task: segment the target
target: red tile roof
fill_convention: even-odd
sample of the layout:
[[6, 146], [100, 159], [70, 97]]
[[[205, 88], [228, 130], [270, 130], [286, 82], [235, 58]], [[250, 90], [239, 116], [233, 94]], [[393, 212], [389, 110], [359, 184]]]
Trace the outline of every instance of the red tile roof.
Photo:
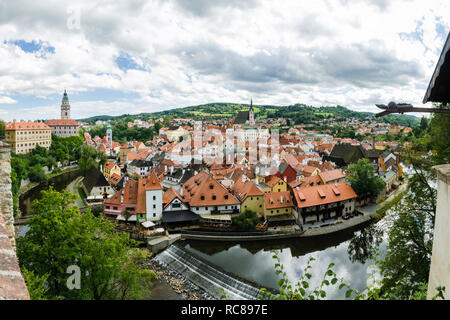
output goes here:
[[241, 204], [240, 202], [232, 193], [216, 180], [207, 173], [202, 171], [186, 181], [183, 186], [183, 195], [187, 202], [188, 201], [191, 206], [208, 206], [231, 205]]
[[176, 198], [178, 198], [180, 201], [185, 202], [184, 198], [182, 197], [173, 187], [169, 189], [163, 194], [163, 198], [162, 200], [164, 208], [165, 208]]
[[80, 126], [80, 123], [73, 119], [50, 119], [52, 120], [47, 120], [46, 123], [49, 126]]
[[292, 199], [291, 194], [288, 190], [284, 192], [274, 192], [266, 193], [264, 194], [265, 200], [265, 208], [268, 209], [273, 209], [291, 207], [293, 206], [293, 202]]
[[297, 206], [301, 208], [309, 207], [342, 201], [350, 199], [356, 198], [357, 196], [355, 192], [350, 185], [344, 182], [340, 182], [342, 183], [319, 185], [310, 187], [295, 189], [293, 191], [297, 202]]
[[46, 124], [42, 122], [10, 122], [5, 124], [5, 130], [24, 130], [28, 129], [33, 130], [50, 130], [50, 127]]

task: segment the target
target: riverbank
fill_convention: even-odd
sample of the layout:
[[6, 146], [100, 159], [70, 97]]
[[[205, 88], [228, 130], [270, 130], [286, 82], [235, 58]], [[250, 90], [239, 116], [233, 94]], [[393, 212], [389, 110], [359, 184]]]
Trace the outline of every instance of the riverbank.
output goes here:
[[157, 274], [157, 276], [151, 289], [151, 295], [147, 298], [150, 300], [214, 300], [214, 298], [208, 294], [205, 291], [188, 280], [183, 276], [177, 272], [168, 268], [167, 266], [154, 259], [153, 255], [145, 261], [144, 266]]

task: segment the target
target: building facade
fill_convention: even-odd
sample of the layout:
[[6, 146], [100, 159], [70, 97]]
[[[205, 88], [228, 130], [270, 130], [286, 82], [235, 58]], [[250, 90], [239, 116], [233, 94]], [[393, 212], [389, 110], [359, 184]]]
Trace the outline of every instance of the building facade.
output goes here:
[[5, 124], [5, 134], [7, 142], [11, 145], [12, 152], [19, 154], [25, 154], [33, 150], [36, 146], [40, 146], [49, 149], [51, 145], [51, 128], [43, 122], [30, 122], [32, 121], [24, 122], [25, 121], [17, 122], [13, 121]]
[[52, 133], [60, 137], [64, 137], [77, 136], [79, 135], [80, 123], [75, 120], [70, 119], [70, 115], [71, 109], [69, 102], [68, 97], [66, 90], [65, 90], [63, 95], [62, 102], [60, 107], [61, 111], [61, 119], [55, 119], [47, 120], [46, 123], [51, 129]]

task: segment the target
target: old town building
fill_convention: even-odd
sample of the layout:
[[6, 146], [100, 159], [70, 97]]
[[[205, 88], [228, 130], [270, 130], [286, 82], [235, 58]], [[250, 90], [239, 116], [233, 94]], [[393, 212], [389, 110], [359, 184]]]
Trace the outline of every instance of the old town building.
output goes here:
[[51, 145], [51, 128], [42, 122], [22, 121], [18, 122], [14, 121], [5, 124], [5, 136], [7, 141], [11, 146], [11, 151], [15, 153], [22, 154], [28, 153], [37, 146], [40, 146], [49, 149]]

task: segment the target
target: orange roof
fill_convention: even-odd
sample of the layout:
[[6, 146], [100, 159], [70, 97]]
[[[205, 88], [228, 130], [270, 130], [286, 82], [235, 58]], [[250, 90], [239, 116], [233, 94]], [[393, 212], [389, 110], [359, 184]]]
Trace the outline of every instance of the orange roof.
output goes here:
[[176, 198], [177, 198], [181, 201], [184, 202], [184, 199], [173, 187], [169, 189], [163, 194], [163, 198], [162, 201], [164, 205], [164, 209], [165, 208]]
[[303, 187], [308, 187], [322, 184], [326, 184], [321, 178], [319, 175], [314, 175], [316, 176], [310, 176], [302, 178], [300, 186]]
[[118, 164], [114, 163], [116, 162], [106, 161], [104, 165], [104, 168], [111, 169]]
[[265, 178], [265, 184], [269, 186], [271, 188], [277, 184], [280, 180], [283, 180], [279, 177], [274, 175], [270, 175]]
[[50, 130], [49, 126], [42, 122], [10, 122], [5, 124], [5, 130], [24, 130], [28, 129], [37, 130]]
[[202, 171], [186, 181], [183, 186], [183, 197], [189, 202], [190, 206], [208, 206], [231, 205], [240, 204], [240, 202], [232, 193], [216, 180], [207, 173]]
[[138, 181], [137, 196], [136, 213], [146, 213], [146, 179], [139, 179]]
[[[145, 190], [161, 190], [163, 189], [156, 175], [155, 171], [152, 171], [151, 175], [145, 179], [145, 185]], [[144, 180], [144, 179], [140, 179], [140, 180]]]
[[320, 173], [321, 177], [322, 176], [326, 183], [327, 183], [334, 180], [345, 178], [345, 174], [339, 169], [335, 169], [333, 170], [325, 171]]
[[80, 126], [80, 123], [73, 119], [50, 119], [52, 120], [47, 120], [46, 123], [49, 126]]
[[266, 193], [264, 194], [265, 202], [265, 208], [268, 209], [274, 209], [279, 208], [292, 207], [293, 205], [291, 194], [288, 190], [284, 192], [274, 192]]
[[[121, 205], [119, 204], [130, 205], [135, 205], [137, 202], [137, 193], [138, 181], [133, 180], [129, 180], [128, 182], [123, 189], [121, 189], [112, 196], [104, 201], [105, 204], [116, 204]], [[122, 193], [123, 195], [123, 201], [122, 198]]]
[[344, 182], [340, 182], [342, 183], [332, 184], [318, 185], [305, 188], [294, 189], [293, 191], [297, 202], [297, 206], [301, 208], [309, 207], [342, 201], [350, 199], [356, 198], [357, 196], [355, 192], [350, 185]]
[[254, 183], [249, 180], [248, 180], [244, 183], [242, 183], [242, 180], [238, 180], [233, 186], [233, 189], [240, 200], [243, 201], [249, 196], [263, 196], [264, 194]]
[[148, 151], [129, 151], [127, 155], [127, 159], [128, 161], [137, 160], [141, 160], [147, 158], [150, 154], [152, 152]]
[[312, 166], [299, 164], [295, 167], [300, 171], [306, 176], [310, 176], [317, 168]]
[[115, 185], [122, 179], [122, 176], [119, 175], [115, 173], [111, 175], [108, 181], [109, 182]]

